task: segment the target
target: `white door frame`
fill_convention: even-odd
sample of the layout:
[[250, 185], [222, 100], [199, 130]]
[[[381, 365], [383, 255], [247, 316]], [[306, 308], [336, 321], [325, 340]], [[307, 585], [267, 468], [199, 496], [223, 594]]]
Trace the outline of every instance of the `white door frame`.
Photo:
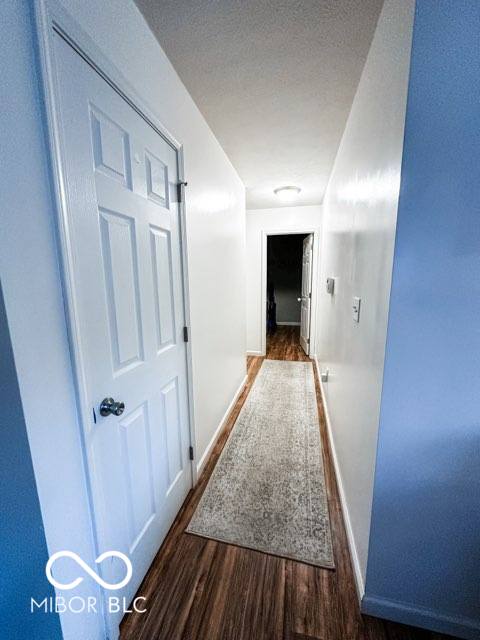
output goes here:
[[314, 358], [316, 354], [316, 330], [317, 308], [317, 291], [319, 259], [320, 241], [321, 234], [320, 229], [316, 228], [307, 227], [305, 228], [295, 228], [268, 230], [262, 230], [261, 261], [261, 305], [259, 323], [260, 321], [261, 349], [261, 355], [266, 356], [266, 326], [267, 314], [266, 310], [267, 298], [267, 241], [269, 236], [284, 235], [292, 235], [313, 234], [313, 253], [312, 276], [312, 293], [310, 317], [310, 358]]
[[[56, 232], [65, 305], [66, 323], [68, 332], [77, 403], [75, 409], [81, 426], [91, 422], [91, 408], [86, 389], [86, 371], [81, 349], [81, 337], [70, 246], [65, 183], [62, 148], [63, 142], [59, 120], [57, 79], [53, 49], [55, 33], [64, 38], [87, 63], [163, 138], [177, 151], [179, 182], [184, 184], [184, 153], [182, 145], [169, 133], [117, 68], [101, 51], [91, 39], [56, 0], [35, 0], [35, 18], [41, 75], [47, 125], [47, 135], [50, 154], [51, 175], [56, 214]], [[179, 206], [184, 313], [186, 326], [190, 328], [190, 317], [186, 231], [185, 188], [182, 184]], [[189, 331], [189, 339], [186, 346], [188, 403], [190, 445], [195, 450], [195, 438], [193, 400], [191, 331]], [[95, 548], [97, 545], [90, 478], [93, 469], [88, 467], [83, 431], [80, 427], [87, 488]], [[197, 471], [194, 461], [190, 461], [193, 485], [197, 482]]]

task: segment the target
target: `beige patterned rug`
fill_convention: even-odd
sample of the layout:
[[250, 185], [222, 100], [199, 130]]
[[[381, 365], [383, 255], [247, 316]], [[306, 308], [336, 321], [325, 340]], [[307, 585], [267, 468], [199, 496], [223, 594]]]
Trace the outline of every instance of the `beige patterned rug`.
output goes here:
[[186, 530], [190, 533], [327, 568], [334, 568], [329, 515], [326, 494], [317, 406], [312, 363], [265, 360], [218, 461], [196, 510]]

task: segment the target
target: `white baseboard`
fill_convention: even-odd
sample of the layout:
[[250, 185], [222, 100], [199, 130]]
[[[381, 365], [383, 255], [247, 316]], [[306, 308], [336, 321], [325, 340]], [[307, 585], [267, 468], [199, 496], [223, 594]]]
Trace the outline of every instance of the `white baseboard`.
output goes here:
[[282, 322], [278, 321], [276, 322], [277, 326], [301, 326], [301, 323], [299, 322], [288, 322], [290, 321]]
[[261, 350], [247, 350], [246, 354], [248, 355], [246, 356], [262, 356], [264, 355]]
[[343, 485], [341, 472], [334, 442], [331, 422], [323, 384], [321, 380], [321, 375], [320, 366], [317, 357], [314, 356], [315, 363], [319, 380], [323, 405], [326, 421], [328, 437], [333, 460], [338, 489], [346, 531], [353, 568], [354, 572], [357, 595], [360, 603], [365, 593], [365, 586], [361, 570], [350, 518]]
[[198, 479], [209, 456], [217, 440], [219, 435], [227, 420], [233, 408], [244, 388], [248, 377], [246, 374], [245, 376], [234, 395], [234, 396], [224, 414], [211, 439], [206, 449], [197, 464], [196, 471], [197, 469], [197, 479]]

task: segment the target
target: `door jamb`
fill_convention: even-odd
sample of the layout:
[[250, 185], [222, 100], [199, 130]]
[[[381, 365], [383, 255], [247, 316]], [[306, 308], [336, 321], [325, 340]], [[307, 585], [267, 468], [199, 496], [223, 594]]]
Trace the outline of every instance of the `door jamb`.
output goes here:
[[290, 235], [313, 234], [313, 249], [312, 278], [312, 294], [310, 314], [310, 350], [309, 357], [314, 359], [316, 352], [316, 336], [317, 314], [317, 299], [320, 240], [320, 228], [304, 228], [265, 230], [262, 231], [261, 247], [261, 302], [260, 315], [261, 355], [266, 356], [266, 330], [267, 276], [267, 241], [269, 236], [282, 235]]
[[[84, 436], [84, 426], [91, 422], [91, 408], [88, 398], [84, 362], [82, 356], [72, 259], [70, 248], [64, 166], [62, 149], [63, 139], [59, 125], [58, 90], [53, 47], [53, 40], [55, 32], [67, 41], [76, 51], [147, 123], [174, 148], [177, 154], [178, 180], [181, 184], [181, 198], [179, 204], [180, 234], [184, 315], [186, 326], [191, 327], [187, 251], [185, 192], [184, 151], [182, 144], [176, 140], [157, 118], [153, 111], [142, 99], [113, 63], [107, 58], [89, 36], [56, 0], [35, 0], [34, 9], [36, 44], [40, 70], [40, 87], [44, 101], [43, 109], [46, 122], [46, 141], [49, 154], [50, 175], [54, 205], [55, 231], [65, 305], [66, 322], [75, 388], [76, 402], [75, 411], [78, 417], [93, 539], [95, 551], [99, 552], [95, 524], [99, 519], [94, 509], [90, 477], [93, 472], [88, 462]], [[186, 344], [187, 392], [190, 444], [194, 450], [194, 460], [189, 460], [193, 487], [197, 481], [193, 392], [193, 376], [191, 331], [189, 331], [189, 339]]]

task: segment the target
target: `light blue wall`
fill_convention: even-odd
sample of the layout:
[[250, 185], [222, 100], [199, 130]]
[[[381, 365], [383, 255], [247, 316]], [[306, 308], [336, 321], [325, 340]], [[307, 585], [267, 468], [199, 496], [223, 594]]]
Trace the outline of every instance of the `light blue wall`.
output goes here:
[[0, 470], [1, 504], [0, 546], [1, 552], [0, 595], [2, 616], [0, 636], [6, 640], [23, 640], [27, 638], [38, 640], [55, 640], [62, 637], [57, 613], [30, 612], [30, 597], [39, 601], [48, 596], [54, 596], [53, 590], [45, 578], [45, 566], [48, 556], [43, 526], [17, 380], [2, 292], [0, 287], [0, 441], [1, 459]]
[[443, 630], [467, 638], [480, 638], [480, 3], [476, 0], [418, 0], [415, 17], [400, 199], [388, 331], [365, 598], [362, 606], [366, 612]]

